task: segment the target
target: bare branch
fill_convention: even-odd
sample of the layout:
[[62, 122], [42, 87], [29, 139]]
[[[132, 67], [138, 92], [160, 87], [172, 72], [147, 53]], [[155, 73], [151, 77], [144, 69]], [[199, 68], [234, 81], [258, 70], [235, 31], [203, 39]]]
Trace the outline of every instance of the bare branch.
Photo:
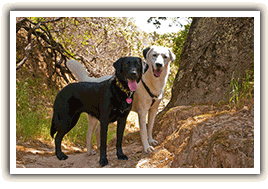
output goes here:
[[49, 20], [41, 22], [43, 23], [51, 23], [59, 21], [63, 19], [65, 17], [60, 17], [53, 20]]
[[25, 50], [25, 56], [21, 62], [20, 60], [20, 63], [16, 66], [16, 70], [17, 70], [24, 64], [28, 57], [31, 50], [32, 50], [32, 46], [30, 42], [26, 47]]

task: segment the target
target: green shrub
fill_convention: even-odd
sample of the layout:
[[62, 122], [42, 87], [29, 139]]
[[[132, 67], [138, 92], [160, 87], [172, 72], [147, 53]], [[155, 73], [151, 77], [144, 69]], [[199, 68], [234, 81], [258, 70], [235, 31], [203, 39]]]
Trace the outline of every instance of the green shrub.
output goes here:
[[[254, 71], [252, 70], [247, 70], [246, 72], [246, 76], [241, 82], [241, 77], [239, 72], [237, 71], [233, 72], [232, 78], [230, 84], [230, 93], [229, 106], [232, 107], [234, 106], [239, 108], [240, 107], [244, 104], [245, 101], [252, 98], [252, 91], [254, 87]], [[238, 75], [237, 79], [236, 77], [235, 79], [235, 75]]]

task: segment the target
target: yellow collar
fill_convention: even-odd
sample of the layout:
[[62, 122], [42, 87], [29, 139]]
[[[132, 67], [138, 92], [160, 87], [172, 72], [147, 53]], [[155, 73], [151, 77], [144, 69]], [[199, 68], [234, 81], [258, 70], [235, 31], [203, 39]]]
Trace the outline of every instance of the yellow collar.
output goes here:
[[133, 92], [128, 89], [125, 89], [123, 85], [119, 82], [118, 78], [116, 76], [116, 85], [124, 92], [129, 96], [133, 93]]

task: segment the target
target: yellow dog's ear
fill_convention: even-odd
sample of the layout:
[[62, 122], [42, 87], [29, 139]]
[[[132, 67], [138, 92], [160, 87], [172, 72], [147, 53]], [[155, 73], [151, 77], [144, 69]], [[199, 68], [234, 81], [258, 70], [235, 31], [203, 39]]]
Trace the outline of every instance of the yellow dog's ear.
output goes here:
[[151, 47], [149, 47], [143, 50], [143, 55], [145, 59], [146, 60], [148, 52], [151, 50]]
[[169, 49], [170, 58], [171, 60], [171, 64], [175, 61], [176, 57], [176, 55]]

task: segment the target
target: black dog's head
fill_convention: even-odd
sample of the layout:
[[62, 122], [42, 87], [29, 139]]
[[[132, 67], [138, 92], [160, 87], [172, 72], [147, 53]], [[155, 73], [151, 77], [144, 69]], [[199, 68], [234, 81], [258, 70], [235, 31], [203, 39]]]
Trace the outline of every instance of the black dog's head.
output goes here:
[[141, 58], [135, 57], [122, 57], [119, 59], [113, 64], [116, 71], [115, 75], [117, 76], [119, 80], [124, 81], [124, 82], [129, 84], [129, 85], [130, 91], [132, 87], [131, 83], [137, 82], [137, 84], [140, 80], [144, 71], [145, 64], [142, 60]]

